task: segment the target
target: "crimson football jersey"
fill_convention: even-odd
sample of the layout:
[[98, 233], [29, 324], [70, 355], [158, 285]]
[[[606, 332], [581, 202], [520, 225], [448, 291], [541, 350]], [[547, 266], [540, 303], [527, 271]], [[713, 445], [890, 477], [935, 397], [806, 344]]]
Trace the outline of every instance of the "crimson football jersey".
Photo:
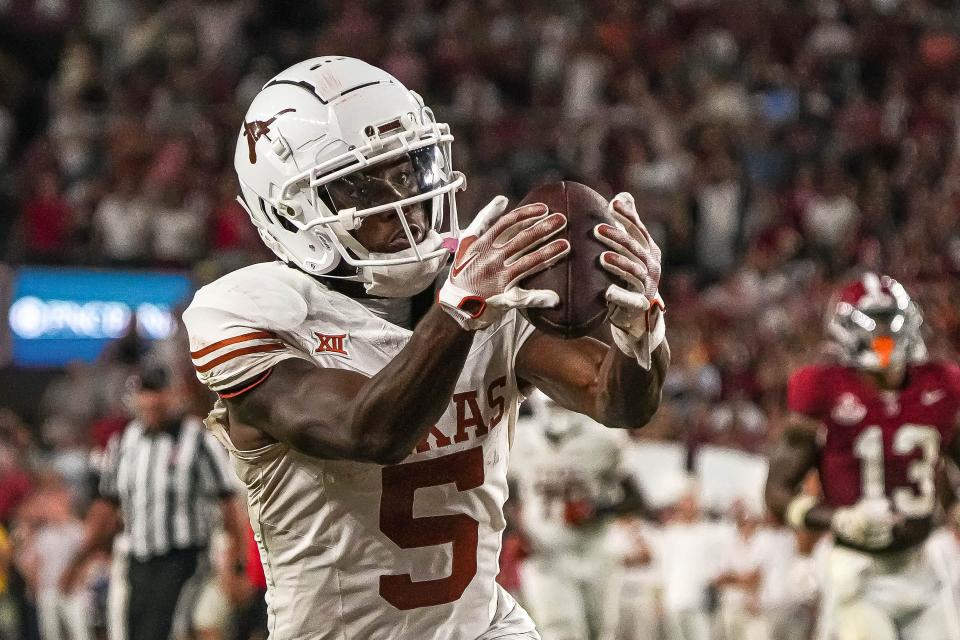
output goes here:
[[794, 373], [788, 384], [788, 406], [793, 411], [819, 421], [825, 426], [825, 437], [820, 444], [819, 473], [826, 503], [834, 507], [849, 506], [864, 498], [888, 497], [895, 510], [908, 518], [926, 518], [933, 514], [935, 503], [935, 472], [941, 452], [953, 440], [957, 415], [960, 410], [960, 366], [933, 362], [909, 367], [905, 387], [897, 391], [884, 391], [855, 369], [836, 365], [803, 367]]

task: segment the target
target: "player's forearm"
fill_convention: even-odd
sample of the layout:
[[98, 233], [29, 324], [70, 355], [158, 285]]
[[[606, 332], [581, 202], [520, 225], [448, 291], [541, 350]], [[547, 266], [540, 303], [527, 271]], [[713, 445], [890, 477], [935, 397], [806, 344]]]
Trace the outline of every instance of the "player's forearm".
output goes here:
[[108, 550], [120, 526], [117, 505], [103, 498], [99, 498], [90, 505], [86, 520], [86, 532], [84, 541], [81, 547], [81, 552], [89, 554], [102, 550]]
[[[772, 454], [769, 465], [769, 471], [764, 491], [766, 505], [778, 520], [798, 528], [802, 527], [819, 528], [823, 511], [815, 499], [811, 502], [811, 496], [804, 496], [801, 492], [802, 484], [810, 471], [816, 467], [818, 452], [816, 423], [794, 416], [787, 426], [782, 440]], [[814, 519], [809, 525], [804, 521], [807, 510], [813, 512]], [[796, 513], [790, 513], [792, 504]], [[829, 528], [829, 517], [825, 524]], [[803, 502], [797, 502], [802, 496]], [[798, 521], [791, 523], [791, 518]]]
[[808, 511], [804, 519], [805, 528], [815, 531], [825, 531], [831, 529], [831, 523], [835, 509], [824, 503], [819, 503]]
[[799, 487], [792, 482], [788, 483], [782, 479], [776, 477], [776, 459], [770, 460], [770, 472], [765, 486], [764, 497], [767, 507], [777, 520], [785, 523], [787, 516], [787, 510], [791, 502], [796, 496]]
[[371, 460], [383, 463], [396, 462], [406, 457], [439, 419], [447, 407], [473, 341], [473, 333], [464, 330], [435, 304], [420, 322], [404, 349], [386, 366], [368, 381], [357, 395], [350, 412], [350, 431], [362, 452], [369, 455]]
[[392, 464], [406, 457], [439, 419], [447, 407], [473, 341], [473, 333], [463, 329], [436, 305], [423, 318], [404, 348], [371, 378], [354, 371], [318, 368], [299, 359], [288, 359], [274, 366], [271, 375], [248, 392], [226, 400], [231, 422], [240, 425], [249, 425], [309, 456], [324, 459], [341, 459], [382, 464]]
[[600, 423], [613, 428], [634, 428], [641, 427], [649, 422], [659, 406], [664, 380], [669, 367], [671, 354], [667, 341], [665, 339], [653, 352], [650, 370], [641, 368], [633, 357], [625, 355], [617, 346], [611, 346], [601, 366], [599, 374], [600, 383], [596, 397], [596, 407], [594, 413]]
[[[821, 531], [830, 529], [834, 509], [825, 503], [811, 502], [812, 506], [805, 507], [802, 514], [802, 522], [791, 522], [790, 507], [798, 497], [800, 488], [799, 483], [791, 477], [779, 477], [784, 468], [783, 464], [789, 464], [793, 461], [785, 462], [778, 466], [778, 461], [775, 457], [770, 464], [770, 474], [765, 489], [765, 501], [772, 514], [780, 521], [794, 526], [798, 526], [815, 531]], [[813, 497], [804, 497], [809, 500]]]

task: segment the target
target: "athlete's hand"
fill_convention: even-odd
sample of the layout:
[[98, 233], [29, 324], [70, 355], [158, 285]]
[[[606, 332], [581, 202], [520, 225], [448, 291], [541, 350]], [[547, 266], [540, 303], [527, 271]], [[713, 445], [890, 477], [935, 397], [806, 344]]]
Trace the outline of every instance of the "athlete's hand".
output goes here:
[[870, 550], [879, 550], [889, 546], [893, 539], [894, 528], [897, 523], [897, 519], [890, 507], [889, 501], [884, 498], [871, 498], [864, 499], [852, 506], [839, 508], [835, 510], [831, 520], [831, 529], [838, 538], [859, 547]]
[[519, 281], [552, 265], [568, 253], [571, 248], [567, 240], [559, 239], [543, 244], [566, 226], [566, 217], [561, 213], [550, 213], [544, 204], [531, 204], [505, 213], [508, 200], [500, 195], [489, 203], [463, 232], [447, 280], [439, 291], [438, 302], [466, 330], [477, 330], [491, 325], [510, 308], [552, 307], [559, 303], [559, 296], [551, 290], [524, 290], [516, 286]]
[[608, 287], [605, 294], [609, 309], [609, 318], [615, 343], [625, 354], [635, 357], [642, 367], [649, 369], [652, 351], [664, 340], [665, 326], [663, 317], [664, 305], [658, 291], [661, 274], [661, 251], [638, 216], [633, 195], [623, 192], [616, 195], [608, 204], [608, 211], [616, 222], [616, 227], [602, 222], [594, 228], [594, 236], [612, 250], [601, 254], [600, 260], [603, 268], [627, 282], [628, 289], [614, 284]]

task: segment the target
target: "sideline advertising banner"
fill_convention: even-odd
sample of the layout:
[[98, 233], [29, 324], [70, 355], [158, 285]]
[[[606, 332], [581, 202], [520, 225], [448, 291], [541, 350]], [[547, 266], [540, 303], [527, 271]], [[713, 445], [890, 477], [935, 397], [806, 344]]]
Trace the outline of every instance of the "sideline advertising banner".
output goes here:
[[73, 360], [95, 361], [108, 344], [125, 335], [133, 322], [140, 336], [148, 340], [164, 339], [176, 330], [178, 309], [186, 303], [194, 288], [186, 275], [174, 273], [23, 267], [7, 270], [2, 298], [4, 304], [3, 323], [7, 360], [15, 366], [30, 367], [60, 367]]

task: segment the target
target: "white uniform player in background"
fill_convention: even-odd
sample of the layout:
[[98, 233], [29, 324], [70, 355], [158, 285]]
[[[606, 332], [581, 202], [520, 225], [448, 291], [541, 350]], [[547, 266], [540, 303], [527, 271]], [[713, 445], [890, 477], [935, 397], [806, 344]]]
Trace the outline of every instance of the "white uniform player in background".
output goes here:
[[758, 601], [762, 631], [756, 637], [771, 640], [805, 640], [808, 636], [809, 621], [804, 616], [803, 598], [796, 592], [795, 573], [800, 562], [795, 532], [788, 528], [768, 523], [761, 527], [754, 540], [753, 551], [760, 573], [760, 584]]
[[[245, 267], [201, 289], [184, 315], [197, 376], [221, 397], [206, 423], [227, 447], [248, 493], [249, 511], [267, 580], [271, 640], [538, 639], [528, 615], [496, 583], [509, 455], [521, 386], [537, 386], [564, 405], [612, 427], [642, 426], [656, 409], [669, 357], [659, 296], [659, 251], [642, 225], [628, 193], [609, 204], [617, 225], [598, 225], [593, 233], [610, 247], [600, 264], [626, 278], [627, 286], [607, 290], [614, 347], [589, 339], [564, 341], [538, 332], [517, 311], [557, 304], [556, 292], [520, 290], [516, 282], [564, 257], [570, 243], [551, 238], [565, 226], [566, 217], [536, 204], [508, 211], [505, 197], [494, 198], [464, 231], [458, 227], [454, 194], [465, 182], [452, 165], [452, 134], [414, 94], [385, 72], [352, 58], [324, 57], [298, 63], [268, 82], [252, 103], [239, 134], [235, 160], [244, 206], [278, 261]], [[446, 277], [442, 271], [453, 252], [453, 263]]]
[[737, 529], [726, 536], [726, 546], [716, 548], [718, 552], [728, 563], [717, 582], [720, 587], [720, 601], [719, 616], [726, 640], [806, 640], [809, 634], [801, 614], [802, 599], [797, 593], [794, 576], [799, 559], [795, 533], [788, 528], [763, 522], [759, 515], [751, 512], [741, 501], [733, 505], [733, 517]]
[[711, 623], [708, 604], [708, 590], [724, 569], [725, 559], [718, 550], [726, 547], [731, 531], [726, 524], [705, 520], [698, 499], [699, 492], [692, 482], [691, 487], [669, 511], [665, 524], [651, 541], [653, 558], [661, 578], [666, 635], [669, 640], [711, 640]]
[[760, 580], [758, 561], [754, 548], [759, 522], [755, 514], [751, 513], [742, 500], [733, 504], [730, 514], [732, 522], [728, 523], [720, 546], [715, 550], [724, 563], [721, 575], [715, 581], [718, 591], [718, 605], [717, 616], [725, 640], [756, 640], [759, 614], [758, 592]]
[[520, 569], [523, 601], [547, 640], [611, 640], [617, 627], [617, 599], [621, 558], [616, 555], [610, 537], [610, 526], [615, 515], [638, 509], [641, 505], [621, 466], [621, 452], [625, 434], [610, 431], [586, 417], [560, 408], [541, 393], [535, 392], [529, 400], [532, 410], [531, 418], [521, 418], [510, 472], [516, 483], [521, 507], [521, 526], [531, 551]]
[[646, 438], [642, 432], [632, 432], [623, 452], [624, 466], [643, 497], [647, 513], [645, 518], [629, 518], [618, 521], [614, 538], [624, 558], [623, 583], [619, 599], [620, 606], [618, 640], [661, 640], [666, 634], [662, 603], [663, 587], [662, 570], [654, 554], [659, 547], [658, 539], [662, 533], [660, 522], [661, 512], [672, 506], [689, 487], [690, 479], [686, 466], [687, 454], [685, 443], [660, 441]]
[[623, 560], [621, 588], [616, 599], [619, 607], [616, 640], [659, 640], [662, 636], [662, 621], [660, 596], [662, 586], [660, 572], [653, 556], [656, 538], [659, 534], [659, 528], [653, 520], [629, 517], [616, 521], [612, 537], [614, 549]]

